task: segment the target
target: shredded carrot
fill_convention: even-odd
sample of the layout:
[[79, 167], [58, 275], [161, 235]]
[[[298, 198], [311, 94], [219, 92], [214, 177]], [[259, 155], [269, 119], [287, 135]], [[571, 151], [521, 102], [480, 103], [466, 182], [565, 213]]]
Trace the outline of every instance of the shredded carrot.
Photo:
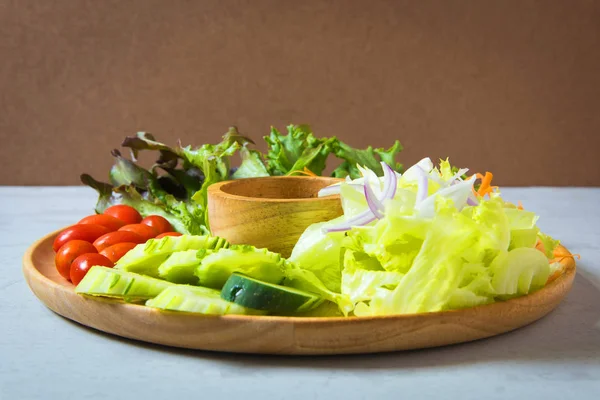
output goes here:
[[575, 257], [576, 255], [579, 260], [582, 257], [578, 254], [570, 254], [568, 250], [561, 246], [558, 246], [558, 247], [554, 249], [554, 257], [558, 257], [562, 256], [569, 257], [574, 255]]
[[524, 208], [521, 201], [519, 199], [518, 203], [518, 207], [516, 207], [520, 210], [523, 210]]
[[492, 173], [486, 172], [485, 176], [482, 177], [481, 174], [478, 174], [478, 178], [482, 180], [481, 184], [478, 190], [478, 195], [482, 197], [489, 193], [491, 181], [493, 177]]
[[479, 197], [483, 197], [487, 194], [493, 193], [499, 187], [495, 186], [491, 186], [491, 182], [493, 177], [493, 173], [487, 172], [484, 176], [480, 173], [477, 173], [468, 177], [467, 176], [467, 180], [471, 179], [475, 175], [476, 179], [480, 179], [481, 183], [477, 191], [473, 186], [472, 188], [472, 194]]
[[577, 257], [577, 259], [581, 259], [581, 256], [578, 254], [572, 254], [567, 250], [563, 247], [558, 246], [560, 247], [555, 248], [553, 254], [555, 258], [562, 258], [560, 259], [567, 258], [572, 258]]
[[317, 175], [311, 171], [306, 167], [305, 166], [303, 170], [298, 170], [292, 171], [287, 174], [289, 176], [293, 176], [291, 175], [297, 174], [314, 177], [315, 177], [319, 176]]
[[567, 250], [563, 247], [558, 246], [560, 247], [555, 248], [553, 252], [553, 254], [554, 258], [550, 261], [553, 263], [554, 262], [559, 262], [567, 258], [575, 259], [576, 257], [579, 261], [582, 257], [578, 254], [572, 254]]

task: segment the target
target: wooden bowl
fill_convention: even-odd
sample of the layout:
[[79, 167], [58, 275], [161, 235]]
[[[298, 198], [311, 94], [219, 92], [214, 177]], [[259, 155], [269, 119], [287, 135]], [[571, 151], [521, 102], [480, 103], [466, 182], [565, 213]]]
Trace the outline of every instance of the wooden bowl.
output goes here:
[[342, 179], [323, 177], [266, 177], [244, 179], [222, 182], [211, 185], [208, 189], [208, 211], [209, 223], [212, 234], [226, 239], [233, 244], [248, 244], [282, 254], [285, 257], [289, 257], [294, 246], [305, 229], [311, 224], [330, 220], [343, 214], [339, 195], [319, 199], [316, 194], [321, 189]]
[[243, 353], [303, 355], [369, 353], [414, 349], [446, 345], [486, 338], [519, 328], [537, 320], [552, 311], [564, 298], [571, 288], [576, 272], [575, 261], [571, 258], [562, 258], [561, 274], [543, 288], [529, 295], [488, 305], [454, 311], [374, 317], [342, 317], [320, 318], [230, 315], [226, 316], [208, 316], [188, 313], [166, 312], [139, 305], [122, 303], [115, 300], [92, 299], [76, 294], [73, 285], [60, 276], [55, 267], [52, 243], [58, 232], [54, 232], [40, 239], [27, 250], [23, 260], [23, 272], [30, 289], [50, 309], [67, 318], [93, 328], [119, 336], [162, 345], [195, 349]]

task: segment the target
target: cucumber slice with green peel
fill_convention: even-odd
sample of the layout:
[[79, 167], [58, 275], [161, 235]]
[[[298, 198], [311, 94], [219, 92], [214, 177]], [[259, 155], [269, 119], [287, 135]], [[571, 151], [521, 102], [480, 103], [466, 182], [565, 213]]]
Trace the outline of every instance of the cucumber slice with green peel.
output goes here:
[[220, 296], [220, 292], [216, 290], [202, 287], [183, 285], [176, 285], [166, 289], [154, 298], [147, 301], [146, 306], [163, 310], [187, 312], [211, 315], [240, 314], [243, 315], [259, 315], [265, 313], [259, 310], [254, 310], [223, 300]]
[[144, 301], [154, 297], [173, 284], [162, 280], [111, 268], [100, 266], [93, 266], [87, 273], [75, 289], [76, 293], [85, 295], [115, 298], [121, 299], [130, 302]]
[[158, 273], [161, 278], [174, 283], [198, 285], [199, 279], [194, 273], [196, 269], [200, 264], [200, 260], [197, 256], [199, 250], [188, 250], [172, 253], [158, 268]]
[[221, 290], [221, 298], [248, 308], [263, 310], [275, 313], [280, 313], [301, 312], [309, 310], [320, 304], [321, 299], [318, 295], [293, 288], [283, 286], [261, 281], [241, 274], [234, 273], [229, 278]]
[[158, 269], [160, 265], [166, 261], [169, 256], [175, 252], [188, 250], [213, 249], [228, 248], [229, 244], [225, 239], [214, 236], [181, 235], [176, 237], [172, 236], [167, 236], [160, 239], [151, 239], [146, 242], [135, 247], [127, 253], [116, 263], [115, 268], [150, 276], [157, 278], [160, 276]]
[[198, 257], [202, 259], [194, 274], [199, 278], [200, 285], [220, 290], [231, 275], [236, 272], [270, 283], [281, 283], [284, 278], [284, 273], [286, 266], [285, 259], [282, 258], [280, 254], [271, 252], [266, 249], [258, 249], [253, 246], [247, 245], [233, 245], [228, 248], [222, 248], [216, 251], [206, 252], [203, 258], [199, 251]]

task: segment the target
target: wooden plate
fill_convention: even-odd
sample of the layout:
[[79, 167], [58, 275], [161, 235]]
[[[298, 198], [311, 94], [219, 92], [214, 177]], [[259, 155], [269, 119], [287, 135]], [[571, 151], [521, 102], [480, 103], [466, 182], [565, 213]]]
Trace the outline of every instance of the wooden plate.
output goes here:
[[163, 312], [142, 306], [107, 300], [88, 299], [75, 293], [73, 285], [62, 278], [55, 269], [52, 243], [58, 231], [44, 237], [30, 247], [24, 256], [23, 271], [28, 284], [34, 294], [54, 312], [86, 326], [119, 336], [163, 345], [203, 350], [248, 353], [308, 355], [328, 354], [371, 353], [432, 347], [476, 340], [504, 333], [532, 323], [552, 311], [564, 298], [571, 288], [576, 271], [575, 262], [570, 258], [563, 259], [564, 273], [542, 289], [530, 295], [503, 302], [462, 310], [421, 314], [360, 318], [311, 318], [255, 316], [208, 316], [171, 312]]

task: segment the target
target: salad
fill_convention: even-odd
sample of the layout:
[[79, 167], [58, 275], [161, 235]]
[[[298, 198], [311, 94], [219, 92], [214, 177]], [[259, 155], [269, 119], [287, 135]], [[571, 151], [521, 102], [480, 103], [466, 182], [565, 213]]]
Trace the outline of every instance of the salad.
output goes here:
[[384, 164], [384, 176], [380, 177], [367, 168], [361, 168], [362, 177], [323, 189], [320, 196], [340, 193], [344, 215], [334, 220], [312, 225], [304, 233], [293, 250], [290, 261], [311, 274], [299, 273], [295, 286], [321, 290], [323, 296], [336, 303], [345, 315], [369, 316], [442, 311], [477, 306], [528, 294], [542, 287], [560, 271], [561, 264], [555, 253], [559, 242], [539, 231], [536, 223], [539, 217], [532, 212], [504, 201], [497, 187], [491, 186], [492, 174], [466, 176], [467, 169], [454, 169], [446, 159], [437, 167], [426, 157], [400, 175]]
[[[149, 171], [113, 151], [116, 162], [110, 173], [111, 183], [100, 183], [85, 174], [82, 179], [99, 191], [98, 215], [87, 217], [88, 235], [60, 234], [54, 247], [58, 257], [71, 238], [79, 241], [61, 263], [62, 275], [76, 283], [76, 292], [86, 297], [108, 297], [162, 310], [222, 315], [233, 314], [300, 316], [370, 316], [424, 313], [474, 307], [526, 295], [542, 288], [562, 273], [560, 259], [572, 256], [537, 227], [537, 214], [503, 200], [499, 188], [492, 185], [492, 173], [468, 175], [469, 170], [454, 168], [447, 159], [436, 165], [427, 157], [404, 171], [394, 158], [400, 149], [399, 141], [386, 151], [379, 149], [354, 150], [334, 137], [317, 139], [307, 127], [290, 125], [287, 136], [273, 130], [266, 139], [270, 149], [266, 155], [250, 148], [251, 142], [232, 129], [218, 145], [170, 148], [145, 133], [126, 139], [123, 145], [131, 148], [134, 159], [140, 150], [159, 150], [159, 159]], [[346, 179], [319, 191], [319, 197], [339, 195], [344, 215], [309, 226], [299, 239], [289, 257], [248, 245], [232, 245], [224, 238], [211, 235], [205, 210], [207, 186], [220, 180], [260, 176], [302, 173], [312, 176], [322, 174], [329, 153], [342, 160], [332, 174]], [[82, 259], [95, 248], [100, 254], [87, 255], [92, 261], [68, 266], [74, 255]], [[230, 155], [239, 150], [242, 161], [238, 168], [230, 168]], [[118, 237], [132, 237], [122, 246]], [[106, 262], [93, 263], [102, 254]]]

